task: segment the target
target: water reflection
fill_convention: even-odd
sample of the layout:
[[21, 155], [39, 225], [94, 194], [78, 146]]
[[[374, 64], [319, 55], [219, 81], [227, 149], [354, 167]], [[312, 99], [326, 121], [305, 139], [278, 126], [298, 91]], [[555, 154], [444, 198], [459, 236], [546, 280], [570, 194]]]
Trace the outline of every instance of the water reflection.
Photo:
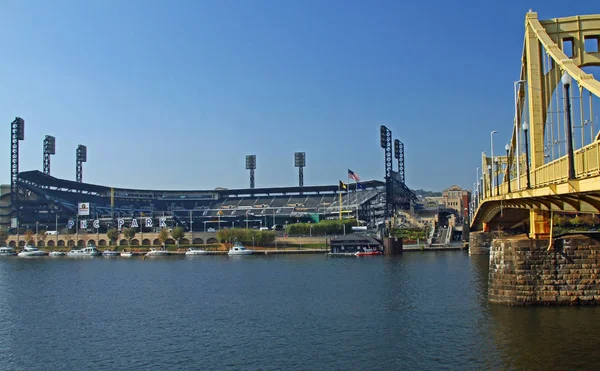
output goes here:
[[600, 353], [598, 349], [600, 342], [598, 333], [600, 320], [600, 308], [596, 307], [511, 307], [496, 305], [491, 305], [490, 310], [492, 325], [491, 329], [493, 338], [505, 364], [513, 368], [533, 370], [566, 369], [585, 369], [591, 366], [600, 364]]
[[[525, 308], [490, 305], [487, 300], [488, 256], [468, 256], [462, 252], [413, 252], [395, 257], [353, 258], [327, 258], [323, 256], [272, 256], [243, 259], [209, 256], [204, 259], [87, 259], [0, 260], [0, 304], [4, 322], [0, 329], [0, 369], [137, 369], [141, 368], [246, 369], [582, 369], [598, 363], [596, 334], [600, 332], [600, 308]], [[35, 338], [36, 356], [32, 357], [22, 350], [32, 346]], [[67, 356], [60, 345], [78, 344]], [[116, 344], [128, 344], [127, 348], [111, 353]]]

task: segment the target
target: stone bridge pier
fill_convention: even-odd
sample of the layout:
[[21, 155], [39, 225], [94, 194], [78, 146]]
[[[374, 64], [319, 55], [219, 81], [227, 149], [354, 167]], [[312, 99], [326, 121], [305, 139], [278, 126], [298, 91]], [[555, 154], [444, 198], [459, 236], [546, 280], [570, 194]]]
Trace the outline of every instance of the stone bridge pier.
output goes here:
[[488, 302], [511, 305], [563, 305], [600, 304], [600, 234], [598, 235], [580, 235], [566, 236], [554, 240], [551, 247], [549, 239], [531, 239], [524, 235], [494, 239], [491, 246], [488, 286]]
[[506, 233], [501, 231], [486, 232], [482, 231], [475, 232], [469, 232], [469, 255], [486, 255], [490, 253], [491, 248], [493, 240], [500, 237], [506, 236]]

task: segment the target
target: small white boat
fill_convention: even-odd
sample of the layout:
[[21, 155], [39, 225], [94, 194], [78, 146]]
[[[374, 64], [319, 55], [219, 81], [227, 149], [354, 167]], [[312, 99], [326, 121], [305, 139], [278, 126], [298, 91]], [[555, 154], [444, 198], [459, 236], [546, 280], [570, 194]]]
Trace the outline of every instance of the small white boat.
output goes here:
[[133, 257], [133, 252], [131, 251], [124, 251], [120, 253], [120, 256], [123, 257]]
[[185, 255], [188, 256], [202, 255], [206, 255], [207, 253], [207, 251], [202, 249], [189, 248], [188, 251], [186, 251]]
[[242, 245], [238, 243], [235, 243], [233, 247], [228, 251], [228, 255], [250, 255], [254, 253], [254, 250], [247, 249]]
[[150, 257], [168, 256], [169, 254], [170, 253], [166, 250], [162, 249], [157, 249], [151, 248], [149, 252], [147, 252], [145, 256]]
[[22, 251], [17, 255], [20, 257], [33, 257], [44, 256], [48, 254], [47, 252], [38, 249], [38, 248], [31, 246], [25, 246]]
[[66, 256], [67, 254], [66, 252], [60, 251], [51, 251], [49, 254], [49, 256], [53, 257]]
[[74, 249], [70, 251], [67, 255], [71, 257], [79, 257], [98, 256], [102, 254], [97, 250], [95, 246], [89, 244], [86, 248], [82, 249]]
[[4, 247], [0, 247], [0, 256], [12, 256], [17, 255], [17, 254], [13, 248], [11, 247], [6, 246]]
[[118, 251], [110, 250], [104, 250], [102, 254], [102, 256], [109, 257], [116, 257], [120, 256], [120, 253]]

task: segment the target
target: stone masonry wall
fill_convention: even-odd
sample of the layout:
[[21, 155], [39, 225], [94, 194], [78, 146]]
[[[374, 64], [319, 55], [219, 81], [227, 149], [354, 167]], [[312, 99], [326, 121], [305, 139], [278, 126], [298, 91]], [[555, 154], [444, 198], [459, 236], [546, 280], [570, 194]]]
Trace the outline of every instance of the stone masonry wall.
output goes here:
[[513, 237], [494, 240], [490, 252], [490, 263], [488, 289], [488, 300], [492, 303], [515, 305], [561, 305], [600, 304], [600, 243], [596, 239], [580, 235], [576, 235], [555, 240], [554, 247], [548, 250], [549, 240], [531, 240], [524, 236]]
[[492, 242], [495, 239], [508, 236], [507, 234], [501, 231], [492, 231], [488, 232], [478, 231], [476, 232], [471, 232], [469, 235], [469, 255], [484, 255], [489, 254]]

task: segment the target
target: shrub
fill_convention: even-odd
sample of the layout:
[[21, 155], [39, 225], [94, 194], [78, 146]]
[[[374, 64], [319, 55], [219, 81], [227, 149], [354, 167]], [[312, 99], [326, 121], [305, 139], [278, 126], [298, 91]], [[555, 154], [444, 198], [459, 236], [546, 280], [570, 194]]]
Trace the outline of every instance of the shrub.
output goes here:
[[253, 242], [258, 245], [269, 244], [274, 243], [276, 235], [274, 231], [261, 231], [250, 229], [235, 228], [233, 229], [223, 229], [217, 231], [217, 239], [222, 242], [230, 241], [232, 242], [237, 240], [238, 241], [245, 244], [248, 244]]

